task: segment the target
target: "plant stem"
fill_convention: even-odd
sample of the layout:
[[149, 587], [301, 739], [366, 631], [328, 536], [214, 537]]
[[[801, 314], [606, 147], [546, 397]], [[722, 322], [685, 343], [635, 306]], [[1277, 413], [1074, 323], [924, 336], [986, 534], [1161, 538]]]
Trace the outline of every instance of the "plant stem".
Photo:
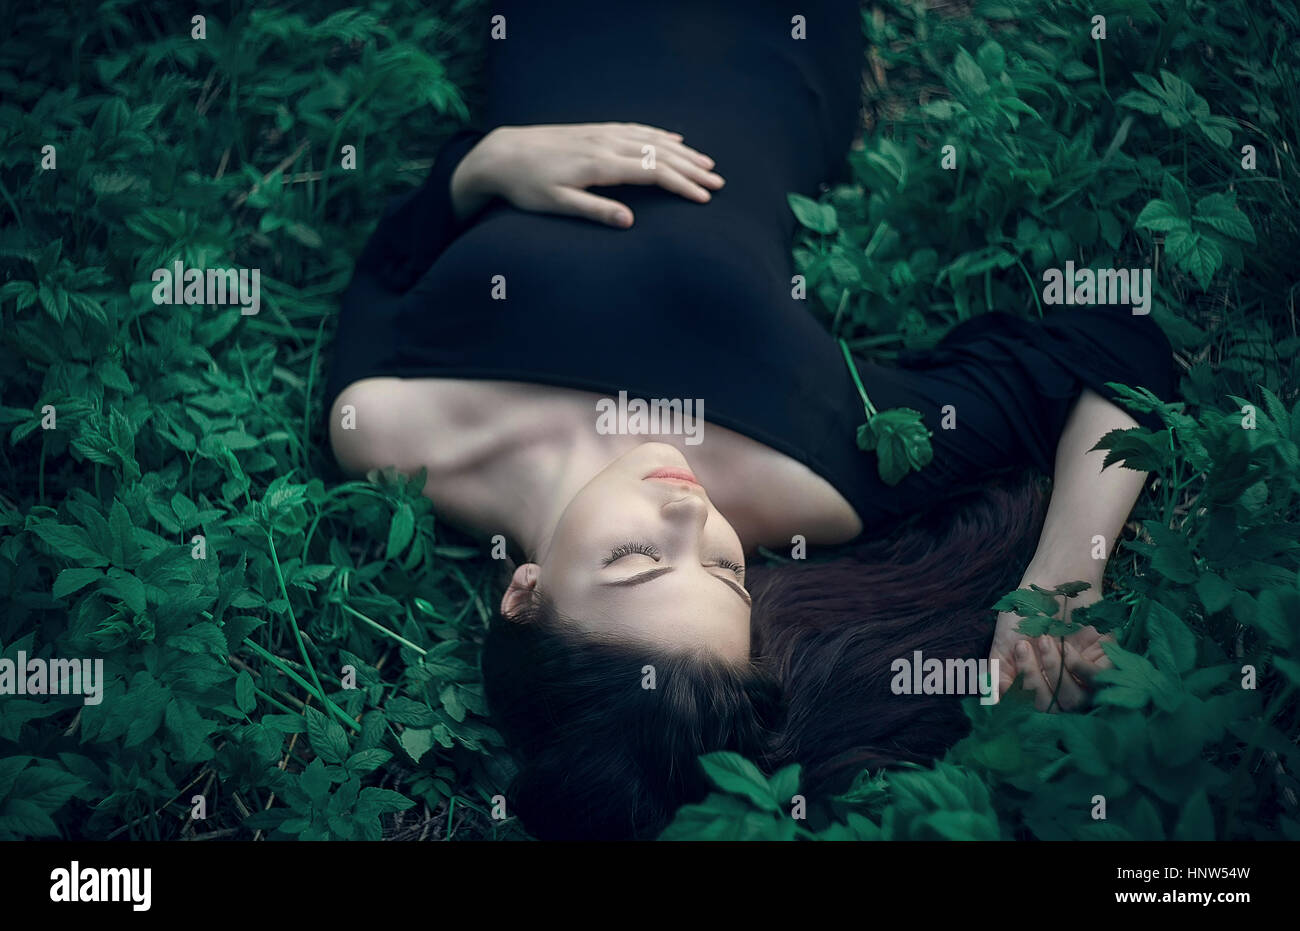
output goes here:
[[[287, 666], [277, 656], [250, 639], [245, 637], [243, 643], [282, 672], [310, 693], [314, 693], [312, 686], [304, 679]], [[337, 717], [341, 723], [355, 731], [360, 731], [357, 723], [332, 701], [326, 697], [320, 696], [323, 701], [323, 705]]]
[[877, 410], [868, 397], [845, 340], [841, 338], [838, 341], [856, 387], [864, 404], [868, 419], [876, 416]]
[[428, 651], [420, 647], [345, 604], [340, 604], [341, 609], [357, 618], [392, 639], [423, 656], [427, 655]]

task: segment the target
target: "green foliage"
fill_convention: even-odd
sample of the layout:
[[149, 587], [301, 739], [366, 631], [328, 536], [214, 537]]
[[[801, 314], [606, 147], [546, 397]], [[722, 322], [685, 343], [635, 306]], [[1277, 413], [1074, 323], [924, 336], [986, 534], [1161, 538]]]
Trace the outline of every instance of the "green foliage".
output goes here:
[[[104, 697], [97, 705], [72, 696], [0, 698], [0, 837], [170, 838], [218, 832], [237, 837], [378, 838], [399, 812], [446, 821], [445, 836], [514, 836], [518, 827], [486, 817], [491, 797], [507, 785], [511, 766], [487, 717], [476, 665], [489, 567], [466, 559], [468, 551], [438, 524], [418, 485], [399, 475], [326, 485], [328, 445], [319, 428], [323, 365], [338, 297], [382, 201], [420, 181], [440, 141], [466, 118], [478, 60], [473, 4], [451, 2], [437, 12], [407, 0], [381, 0], [361, 10], [328, 3], [207, 11], [207, 39], [191, 39], [191, 14], [164, 3], [104, 3], [76, 18], [49, 6], [11, 11], [10, 32], [31, 40], [7, 43], [0, 55], [0, 192], [5, 225], [0, 233], [0, 593], [0, 655], [104, 657]], [[179, 259], [191, 267], [260, 267], [263, 301], [259, 315], [241, 317], [238, 308], [154, 306], [150, 272]], [[207, 798], [207, 820], [189, 819], [195, 794]], [[56, 169], [38, 167], [46, 144], [56, 146]], [[356, 171], [342, 167], [344, 145], [356, 146]], [[44, 405], [54, 405], [55, 429], [41, 429]]]
[[[209, 13], [204, 41], [174, 4], [113, 0], [72, 16], [48, 4], [14, 9], [0, 62], [0, 593], [0, 657], [103, 657], [104, 700], [0, 698], [0, 837], [179, 838], [190, 835], [368, 839], [435, 823], [441, 836], [518, 837], [518, 825], [487, 814], [513, 770], [486, 713], [476, 658], [493, 583], [491, 566], [437, 520], [416, 476], [327, 483], [329, 446], [319, 427], [322, 366], [338, 296], [383, 199], [419, 181], [438, 145], [473, 108], [477, 4], [378, 0], [362, 9], [328, 2]], [[683, 810], [665, 836], [833, 839], [1203, 837], [1300, 839], [1296, 814], [1298, 445], [1294, 288], [1297, 95], [1295, 5], [1002, 1], [954, 18], [897, 1], [863, 23], [892, 84], [870, 96], [875, 128], [851, 159], [857, 183], [790, 206], [807, 232], [794, 253], [826, 324], [856, 351], [881, 357], [930, 345], [954, 322], [991, 309], [1037, 314], [1037, 274], [1068, 259], [1159, 268], [1154, 310], [1185, 364], [1181, 402], [1128, 393], [1134, 409], [1159, 411], [1166, 430], [1117, 432], [1103, 441], [1109, 455], [1158, 474], [1111, 566], [1109, 592], [1081, 615], [1120, 636], [1096, 709], [1085, 715], [1038, 715], [1017, 691], [993, 707], [969, 703], [972, 732], [938, 766], [862, 774], [842, 797], [807, 801], [807, 820], [791, 819], [799, 769], [769, 775], [726, 753], [702, 762], [717, 791]], [[179, 259], [188, 266], [261, 268], [262, 313], [152, 305], [150, 271]], [[1108, 15], [1108, 39], [1087, 37], [1092, 13]], [[1240, 144], [1257, 147], [1259, 170], [1242, 169]], [[1105, 822], [1088, 816], [1096, 793], [1109, 800]], [[42, 146], [56, 146], [57, 170], [40, 169]], [[357, 170], [341, 167], [341, 146], [356, 146]], [[190, 819], [195, 794], [208, 799], [206, 820]], [[957, 170], [942, 169], [942, 146], [955, 146]], [[1257, 670], [1256, 689], [1241, 688], [1245, 664]]]
[[[756, 786], [708, 771], [717, 791], [679, 814], [669, 836], [831, 839], [1300, 839], [1297, 732], [1300, 721], [1300, 389], [1291, 269], [1300, 246], [1295, 139], [1299, 138], [1300, 13], [1294, 3], [1274, 4], [1267, 12], [1246, 3], [977, 1], [971, 15], [948, 15], [905, 2], [885, 2], [881, 19], [864, 13], [864, 26], [888, 78], [867, 96], [877, 130], [851, 158], [856, 180], [815, 201], [789, 198], [804, 234], [795, 256], [824, 321], [853, 350], [884, 360], [932, 344], [954, 323], [989, 310], [1039, 316], [1043, 270], [1071, 261], [1097, 267], [1155, 267], [1153, 313], [1171, 338], [1182, 366], [1181, 400], [1116, 385], [1131, 410], [1157, 413], [1165, 429], [1115, 431], [1102, 440], [1107, 465], [1120, 462], [1156, 474], [1109, 566], [1105, 596], [1062, 622], [1056, 594], [1076, 596], [1085, 584], [1010, 592], [991, 607], [1020, 613], [1024, 633], [1065, 636], [1085, 624], [1116, 635], [1093, 709], [1085, 714], [1041, 714], [1015, 686], [997, 705], [964, 699], [972, 731], [932, 768], [863, 773], [848, 793], [798, 813], [788, 785], [777, 813]], [[1107, 16], [1107, 39], [1091, 39], [1092, 15]], [[1243, 145], [1255, 146], [1258, 166], [1246, 168]]]
[[859, 426], [855, 441], [861, 450], [876, 452], [879, 474], [887, 485], [896, 485], [911, 471], [920, 470], [933, 460], [933, 450], [930, 441], [932, 434], [924, 425], [921, 413], [911, 408], [894, 408], [868, 415], [867, 422]]

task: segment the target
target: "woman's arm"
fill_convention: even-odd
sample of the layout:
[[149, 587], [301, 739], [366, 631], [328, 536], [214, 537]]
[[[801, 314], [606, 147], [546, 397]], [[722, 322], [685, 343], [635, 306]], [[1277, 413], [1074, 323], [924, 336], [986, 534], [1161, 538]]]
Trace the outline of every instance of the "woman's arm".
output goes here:
[[[1138, 427], [1137, 421], [1114, 404], [1086, 387], [1071, 411], [1057, 447], [1052, 496], [1037, 548], [1019, 587], [1035, 584], [1048, 589], [1075, 580], [1089, 581], [1091, 588], [1068, 602], [1067, 610], [1099, 600], [1106, 561], [1145, 483], [1147, 473], [1115, 465], [1103, 470], [1106, 450], [1091, 450], [1108, 431]], [[1102, 637], [1091, 626], [1061, 641], [1046, 635], [1032, 640], [1015, 631], [1021, 618], [1011, 611], [999, 615], [990, 657], [1000, 660], [999, 692], [1004, 691], [1021, 671], [1025, 674], [1024, 687], [1034, 690], [1037, 707], [1047, 710], [1060, 680], [1058, 703], [1066, 711], [1086, 703], [1092, 677], [1111, 664], [1101, 648]], [[1062, 647], [1066, 675], [1062, 681]]]
[[[1101, 468], [1108, 451], [1092, 449], [1107, 432], [1138, 427], [1137, 420], [1089, 388], [1084, 389], [1072, 410], [1057, 446], [1052, 495], [1039, 543], [1026, 574], [1042, 577], [1058, 576], [1058, 582], [1080, 579], [1100, 583], [1107, 558], [1145, 483], [1148, 474], [1116, 464], [1107, 469]], [[1104, 557], [1095, 559], [1094, 539], [1099, 536], [1104, 540]]]
[[713, 160], [683, 144], [681, 135], [641, 124], [604, 123], [500, 127], [488, 132], [464, 129], [445, 142], [422, 186], [388, 208], [357, 263], [357, 275], [384, 290], [400, 293], [408, 290], [489, 201], [498, 196], [519, 209], [577, 216], [619, 227], [631, 226], [631, 210], [617, 201], [587, 192], [585, 187], [624, 184], [653, 184], [700, 203], [710, 200], [709, 190], [721, 188], [724, 180], [712, 171]]

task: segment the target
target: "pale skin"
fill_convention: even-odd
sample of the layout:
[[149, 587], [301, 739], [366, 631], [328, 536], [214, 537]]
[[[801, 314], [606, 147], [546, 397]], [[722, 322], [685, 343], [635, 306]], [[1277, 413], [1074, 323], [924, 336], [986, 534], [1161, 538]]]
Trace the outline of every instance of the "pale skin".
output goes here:
[[[522, 559], [501, 602], [503, 614], [513, 616], [536, 594], [544, 591], [562, 614], [590, 631], [684, 649], [703, 649], [735, 662], [749, 655], [751, 602], [744, 588], [744, 556], [759, 547], [786, 548], [797, 533], [813, 546], [851, 541], [863, 528], [853, 508], [830, 484], [803, 465], [743, 435], [707, 423], [704, 443], [688, 447], [683, 438], [600, 435], [594, 431], [597, 394], [539, 385], [486, 380], [369, 378], [354, 383], [338, 396], [331, 417], [331, 443], [341, 467], [353, 473], [391, 466], [408, 473], [428, 469], [425, 491], [444, 518], [484, 538], [503, 533]], [[586, 187], [649, 183], [704, 205], [723, 182], [709, 158], [685, 145], [679, 133], [622, 123], [500, 128], [489, 134], [464, 158], [451, 178], [453, 209], [466, 220], [498, 196], [519, 209], [574, 215], [620, 229], [635, 221], [625, 204], [587, 192]], [[1091, 538], [1100, 533], [1111, 547], [1143, 484], [1146, 474], [1117, 467], [1101, 470], [1102, 452], [1087, 452], [1105, 432], [1137, 425], [1129, 415], [1087, 389], [1077, 402], [1058, 446], [1054, 493], [1038, 548], [1021, 584], [1048, 587], [1082, 578], [1094, 586], [1070, 606], [1096, 600], [1105, 561], [1091, 559]], [[1000, 615], [990, 656], [999, 659], [1003, 692], [1022, 670], [1040, 708], [1047, 709], [1061, 672], [1060, 643], [1048, 637], [1042, 653], [1014, 630], [1018, 616]], [[1066, 640], [1058, 707], [1068, 709], [1084, 705], [1097, 672], [1109, 665], [1092, 627]], [[655, 169], [643, 168], [643, 145], [655, 145]], [[344, 407], [355, 410], [355, 429], [342, 428]]]

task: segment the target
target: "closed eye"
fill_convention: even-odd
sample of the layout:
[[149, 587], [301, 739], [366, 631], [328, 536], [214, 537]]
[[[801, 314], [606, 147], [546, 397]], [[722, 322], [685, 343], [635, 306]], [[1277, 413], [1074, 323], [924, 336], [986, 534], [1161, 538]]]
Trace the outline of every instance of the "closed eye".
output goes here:
[[[628, 578], [602, 583], [607, 586], [616, 587], [630, 587], [644, 584], [676, 570], [674, 566], [661, 566], [640, 573]], [[714, 575], [712, 577], [716, 579], [733, 590], [747, 606], [752, 606], [752, 597], [735, 581]]]
[[633, 554], [642, 554], [653, 558], [658, 561], [660, 554], [659, 548], [652, 543], [638, 542], [629, 542], [617, 545], [602, 559], [602, 565], [607, 567], [620, 559]]

